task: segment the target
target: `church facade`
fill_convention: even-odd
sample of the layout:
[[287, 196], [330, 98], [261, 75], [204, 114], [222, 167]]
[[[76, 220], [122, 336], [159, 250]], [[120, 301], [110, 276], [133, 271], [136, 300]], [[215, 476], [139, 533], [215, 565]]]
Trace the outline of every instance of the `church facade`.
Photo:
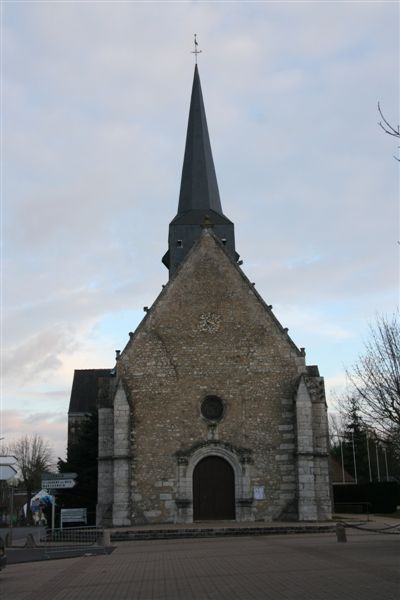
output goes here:
[[99, 423], [98, 490], [97, 523], [106, 526], [126, 526], [145, 523], [187, 523], [212, 520], [288, 520], [313, 521], [331, 519], [331, 499], [328, 466], [328, 429], [324, 382], [316, 366], [307, 366], [304, 350], [297, 347], [242, 270], [235, 247], [234, 224], [222, 213], [197, 65], [194, 75], [178, 211], [169, 228], [169, 248], [162, 260], [169, 271], [169, 280], [122, 351], [118, 354], [115, 368], [109, 371], [97, 370], [96, 388]]

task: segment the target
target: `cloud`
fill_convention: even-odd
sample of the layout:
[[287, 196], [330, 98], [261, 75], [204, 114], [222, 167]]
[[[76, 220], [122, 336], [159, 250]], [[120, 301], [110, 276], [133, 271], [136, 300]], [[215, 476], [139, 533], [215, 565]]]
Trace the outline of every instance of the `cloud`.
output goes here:
[[17, 377], [21, 379], [25, 384], [33, 379], [41, 378], [45, 372], [58, 369], [62, 364], [59, 356], [60, 352], [67, 353], [76, 349], [77, 343], [73, 336], [69, 336], [58, 330], [41, 330], [8, 352], [4, 360], [4, 369], [5, 377], [13, 380]]
[[338, 410], [337, 401], [340, 396], [348, 391], [348, 380], [346, 375], [344, 372], [340, 372], [333, 375], [325, 379], [325, 387], [327, 395], [328, 401], [328, 405], [331, 410]]
[[291, 303], [286, 305], [278, 305], [277, 310], [285, 315], [285, 320], [291, 322], [295, 328], [307, 331], [309, 336], [317, 336], [332, 341], [337, 340], [341, 341], [346, 340], [350, 340], [352, 336], [351, 330], [338, 326], [335, 317], [327, 310], [324, 315], [320, 308], [307, 307], [307, 309], [303, 309], [298, 306], [293, 306]]
[[56, 413], [30, 412], [28, 413], [16, 410], [3, 410], [1, 414], [0, 425], [1, 423], [1, 437], [5, 437], [3, 443], [7, 448], [13, 442], [26, 435], [30, 435], [39, 434], [49, 445], [51, 450], [52, 460], [56, 463], [58, 457], [65, 458], [67, 434], [67, 418], [65, 413], [61, 412]]
[[139, 321], [143, 305], [151, 305], [169, 275], [160, 260], [167, 248], [168, 225], [177, 208], [192, 72], [192, 32], [198, 31], [201, 53], [199, 65], [213, 150], [224, 212], [235, 222], [237, 249], [244, 260], [243, 268], [267, 302], [275, 305], [277, 317], [289, 328], [295, 342], [307, 347], [307, 356], [331, 378], [340, 377], [344, 363], [358, 353], [361, 335], [378, 310], [390, 313], [397, 301], [398, 257], [398, 164], [391, 158], [396, 146], [377, 126], [376, 102], [380, 99], [388, 114], [397, 114], [397, 5], [386, 3], [297, 3], [8, 3], [4, 8], [4, 176], [2, 195], [4, 222], [4, 334], [3, 343], [4, 405], [29, 407], [30, 414], [45, 412], [51, 404], [58, 411], [67, 410], [73, 368], [112, 366], [115, 348], [123, 348], [128, 333]]

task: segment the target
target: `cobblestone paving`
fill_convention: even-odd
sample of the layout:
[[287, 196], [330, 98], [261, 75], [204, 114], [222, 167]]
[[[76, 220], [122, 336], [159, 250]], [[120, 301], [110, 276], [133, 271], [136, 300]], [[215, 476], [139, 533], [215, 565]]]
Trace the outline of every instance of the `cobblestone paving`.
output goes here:
[[0, 597], [9, 600], [223, 600], [396, 600], [400, 597], [400, 535], [388, 535], [356, 532], [349, 535], [347, 543], [337, 543], [335, 534], [325, 534], [158, 541], [121, 542], [111, 555], [75, 558], [36, 563], [9, 565], [0, 575]]

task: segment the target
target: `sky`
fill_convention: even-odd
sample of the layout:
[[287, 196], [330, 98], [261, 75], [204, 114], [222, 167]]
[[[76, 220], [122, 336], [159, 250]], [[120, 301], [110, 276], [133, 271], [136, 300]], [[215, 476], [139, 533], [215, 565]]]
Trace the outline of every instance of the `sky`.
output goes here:
[[335, 396], [346, 387], [346, 370], [358, 359], [377, 314], [392, 315], [399, 303], [399, 169], [396, 140], [379, 129], [378, 100], [389, 122], [398, 124], [399, 10], [398, 2], [301, 2], [117, 2], [82, 1], [1, 2], [1, 97], [2, 335], [0, 436], [6, 444], [26, 434], [37, 433], [52, 445], [54, 459], [65, 456], [68, 406], [74, 369], [114, 367], [116, 349], [121, 350], [169, 277], [160, 259], [167, 249], [168, 224], [176, 214], [194, 64], [193, 35], [196, 31], [201, 52], [198, 63], [223, 211], [235, 224], [236, 245], [244, 270], [298, 347], [306, 347], [307, 364], [318, 364], [325, 381], [329, 407], [335, 411]]

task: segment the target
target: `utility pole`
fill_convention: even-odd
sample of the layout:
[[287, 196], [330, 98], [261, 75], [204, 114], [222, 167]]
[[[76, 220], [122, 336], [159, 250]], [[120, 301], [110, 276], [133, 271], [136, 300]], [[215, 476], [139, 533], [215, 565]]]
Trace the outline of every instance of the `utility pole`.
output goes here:
[[354, 432], [352, 432], [352, 445], [353, 455], [354, 471], [355, 481], [356, 485], [358, 483], [357, 474], [356, 458], [355, 449], [354, 436]]
[[386, 476], [386, 481], [389, 481], [388, 468], [387, 455], [387, 451], [386, 446], [383, 446], [384, 458], [385, 458]]
[[14, 488], [11, 484], [10, 487], [10, 518], [9, 527], [8, 542], [8, 546], [12, 547], [13, 541], [13, 523], [14, 503]]
[[379, 458], [378, 447], [378, 443], [377, 441], [375, 442], [376, 456], [377, 470], [378, 482], [380, 482], [381, 481], [380, 476], [380, 471]]
[[345, 477], [344, 462], [343, 445], [343, 441], [341, 437], [339, 439], [340, 443], [341, 453], [342, 474], [342, 482], [345, 483]]
[[366, 436], [367, 454], [368, 459], [369, 477], [369, 481], [372, 482], [372, 474], [371, 463], [369, 446], [368, 429], [366, 432]]

